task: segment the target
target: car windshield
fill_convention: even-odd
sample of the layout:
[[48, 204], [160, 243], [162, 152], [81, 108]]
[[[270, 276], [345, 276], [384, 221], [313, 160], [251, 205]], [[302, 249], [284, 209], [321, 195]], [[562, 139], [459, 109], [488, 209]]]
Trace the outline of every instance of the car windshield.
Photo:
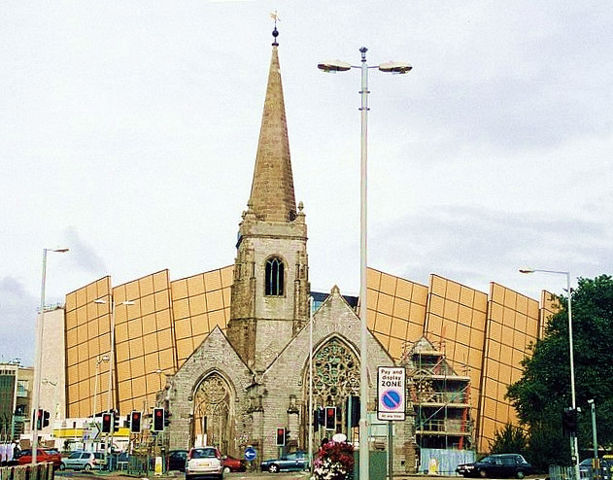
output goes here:
[[81, 452], [74, 452], [70, 454], [68, 458], [71, 459], [77, 459], [81, 457]]
[[59, 451], [56, 449], [50, 448], [45, 450], [48, 454], [59, 454]]
[[215, 458], [216, 456], [216, 450], [213, 448], [202, 448], [198, 449], [194, 449], [192, 453], [192, 458]]

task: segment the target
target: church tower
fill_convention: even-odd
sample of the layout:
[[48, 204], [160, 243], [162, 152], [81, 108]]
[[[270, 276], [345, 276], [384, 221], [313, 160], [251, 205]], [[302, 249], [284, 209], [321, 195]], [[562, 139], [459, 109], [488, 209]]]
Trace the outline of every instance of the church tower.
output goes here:
[[264, 106], [250, 196], [239, 227], [231, 300], [231, 316], [227, 332], [228, 339], [248, 366], [257, 371], [263, 371], [276, 357], [308, 320], [308, 297], [310, 289], [308, 280], [307, 229], [301, 203], [296, 207], [283, 93], [278, 55], [277, 31], [276, 26], [273, 32], [274, 39]]

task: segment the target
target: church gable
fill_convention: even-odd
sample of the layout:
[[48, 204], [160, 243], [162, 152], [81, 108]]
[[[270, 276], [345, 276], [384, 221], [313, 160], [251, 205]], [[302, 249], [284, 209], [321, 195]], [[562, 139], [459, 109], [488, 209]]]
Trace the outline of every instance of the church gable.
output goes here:
[[[219, 403], [219, 408], [224, 408], [224, 415], [234, 417], [241, 412], [234, 411], [236, 405], [245, 404], [245, 393], [253, 378], [252, 372], [241, 359], [219, 327], [216, 327], [203, 341], [172, 378], [169, 399], [173, 407], [173, 420], [171, 426], [172, 431], [193, 432], [193, 438], [171, 437], [171, 448], [184, 448], [194, 444], [199, 431], [208, 432], [205, 428], [207, 411], [200, 407], [201, 400], [203, 390], [222, 397]], [[232, 432], [235, 425], [229, 425], [224, 431]], [[194, 429], [190, 431], [190, 422], [196, 420]]]
[[[328, 342], [334, 339], [342, 344], [359, 358], [360, 330], [360, 319], [342, 296], [337, 286], [334, 286], [330, 295], [313, 315], [313, 347], [315, 353]], [[264, 375], [268, 380], [272, 377], [279, 378], [286, 377], [288, 385], [302, 385], [305, 369], [308, 369], [309, 349], [309, 327], [307, 323], [266, 370]], [[380, 365], [390, 366], [394, 365], [394, 361], [376, 338], [368, 331], [369, 378], [372, 387], [376, 379], [376, 368]]]

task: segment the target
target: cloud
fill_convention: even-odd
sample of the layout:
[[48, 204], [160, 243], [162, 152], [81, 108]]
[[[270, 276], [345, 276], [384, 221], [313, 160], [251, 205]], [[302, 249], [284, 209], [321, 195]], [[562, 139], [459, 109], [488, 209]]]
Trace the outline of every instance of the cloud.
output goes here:
[[8, 276], [0, 278], [0, 314], [2, 334], [0, 336], [0, 361], [9, 361], [15, 358], [19, 358], [22, 364], [31, 365], [34, 357], [34, 343], [27, 340], [34, 338], [37, 299], [26, 291], [24, 285], [14, 278]]
[[[464, 284], [485, 290], [490, 281], [497, 281], [514, 288], [512, 284], [522, 285], [522, 280], [517, 279], [517, 269], [523, 266], [569, 270], [578, 276], [591, 277], [613, 271], [613, 245], [611, 241], [612, 234], [605, 223], [584, 219], [535, 213], [523, 214], [460, 206], [434, 206], [426, 213], [409, 214], [394, 222], [394, 228], [386, 227], [375, 229], [369, 242], [372, 266], [418, 282], [425, 282], [430, 273], [437, 273]], [[399, 259], [398, 252], [403, 252]]]
[[83, 270], [98, 276], [100, 272], [107, 270], [103, 259], [97, 254], [92, 246], [80, 236], [76, 228], [72, 226], [65, 229], [64, 235], [65, 234], [67, 245], [70, 249], [70, 259], [74, 262]]

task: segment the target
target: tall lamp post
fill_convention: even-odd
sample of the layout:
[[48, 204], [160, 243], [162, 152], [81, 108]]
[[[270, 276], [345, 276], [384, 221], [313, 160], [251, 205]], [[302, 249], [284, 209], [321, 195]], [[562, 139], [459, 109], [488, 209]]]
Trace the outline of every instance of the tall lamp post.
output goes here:
[[46, 280], [47, 252], [63, 253], [68, 252], [69, 248], [57, 248], [53, 249], [43, 248], [42, 268], [41, 297], [40, 312], [37, 323], [36, 351], [35, 376], [32, 404], [33, 417], [32, 440], [32, 451], [31, 462], [34, 466], [37, 462], [38, 434], [37, 414], [40, 407], [40, 394], [42, 375], [42, 347], [45, 306]]
[[[574, 364], [572, 314], [572, 297], [570, 275], [570, 271], [560, 271], [540, 269], [523, 268], [518, 271], [525, 274], [536, 273], [558, 274], [566, 276], [568, 297], [568, 326], [569, 348], [570, 377], [571, 395], [571, 407], [576, 413], [576, 398], [575, 385]], [[571, 455], [574, 459], [575, 479], [580, 479], [578, 439], [575, 431], [575, 435], [571, 437]]]
[[109, 355], [98, 356], [96, 363], [95, 375], [94, 390], [93, 409], [92, 416], [94, 424], [97, 412], [97, 406], [98, 386], [98, 382], [100, 366], [101, 362], [109, 362], [110, 360]]
[[[114, 347], [115, 339], [115, 309], [116, 305], [134, 305], [134, 301], [124, 301], [116, 304], [112, 296], [110, 298], [111, 315], [110, 332], [110, 342], [109, 365], [108, 390], [107, 403], [107, 410], [110, 414], [115, 405], [113, 401], [112, 389], [113, 371], [113, 366], [115, 362], [115, 345]], [[111, 428], [109, 447], [109, 453], [112, 453], [113, 429]], [[100, 299], [96, 299], [93, 303], [102, 304], [110, 303], [106, 300]]]
[[361, 70], [361, 108], [361, 154], [360, 241], [360, 312], [361, 330], [360, 353], [360, 410], [359, 433], [359, 480], [367, 480], [369, 476], [368, 433], [367, 406], [368, 401], [367, 350], [367, 286], [366, 282], [367, 262], [367, 129], [368, 101], [368, 68], [377, 68], [381, 71], [387, 73], [405, 74], [411, 70], [412, 66], [407, 63], [397, 62], [390, 62], [373, 66], [368, 66], [366, 58], [367, 47], [361, 47], [361, 64], [356, 66], [338, 60], [319, 63], [318, 68], [324, 71], [333, 73], [347, 71], [353, 68]]

